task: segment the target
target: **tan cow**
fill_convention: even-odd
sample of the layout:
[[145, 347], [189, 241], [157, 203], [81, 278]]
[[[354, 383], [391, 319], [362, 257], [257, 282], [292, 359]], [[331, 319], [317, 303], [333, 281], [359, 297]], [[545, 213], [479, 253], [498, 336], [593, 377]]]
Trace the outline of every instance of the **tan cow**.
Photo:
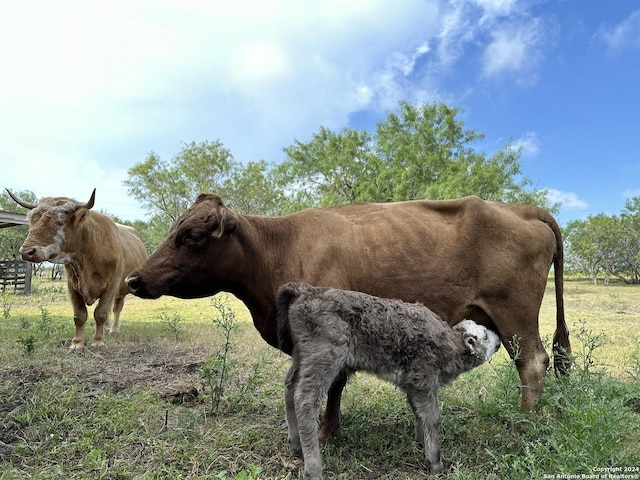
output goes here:
[[96, 326], [91, 346], [104, 345], [104, 326], [108, 324], [109, 311], [113, 309], [114, 319], [109, 331], [114, 332], [119, 329], [119, 319], [127, 290], [124, 280], [127, 274], [142, 264], [147, 257], [146, 249], [138, 234], [133, 228], [115, 223], [111, 218], [91, 210], [95, 201], [95, 188], [88, 202], [83, 204], [67, 197], [44, 197], [36, 204], [25, 202], [7, 190], [15, 202], [30, 210], [28, 216], [30, 224], [28, 234], [20, 250], [23, 259], [35, 263], [47, 261], [54, 263], [64, 264], [67, 276], [67, 286], [74, 313], [75, 331], [70, 350], [82, 350], [84, 346], [84, 328], [88, 316], [87, 307], [99, 300], [94, 312]]
[[[507, 349], [513, 357], [514, 336], [518, 339], [518, 357], [516, 362], [522, 385], [522, 409], [536, 409], [549, 359], [539, 336], [538, 317], [550, 267], [554, 266], [557, 319], [554, 339], [555, 369], [561, 372], [568, 368], [569, 341], [563, 306], [563, 248], [560, 229], [551, 214], [536, 207], [485, 201], [473, 196], [454, 200], [356, 204], [330, 208], [308, 209], [286, 217], [270, 218], [237, 214], [225, 206], [221, 198], [213, 194], [201, 194], [193, 205], [176, 221], [163, 244], [126, 281], [131, 292], [146, 299], [169, 295], [184, 298], [204, 297], [224, 290], [232, 293], [246, 304], [261, 335], [271, 346], [278, 347], [275, 298], [279, 286], [293, 281], [362, 292], [372, 295], [425, 304], [452, 325], [468, 318], [499, 333]], [[340, 397], [346, 381], [345, 374], [330, 389], [320, 436], [325, 439], [338, 428]], [[291, 344], [282, 350], [291, 354]]]

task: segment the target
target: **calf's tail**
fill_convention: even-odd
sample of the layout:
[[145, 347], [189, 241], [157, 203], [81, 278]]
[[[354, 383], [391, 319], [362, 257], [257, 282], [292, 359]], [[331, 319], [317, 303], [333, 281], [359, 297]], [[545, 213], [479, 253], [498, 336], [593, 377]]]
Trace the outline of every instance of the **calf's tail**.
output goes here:
[[276, 295], [276, 316], [278, 341], [280, 350], [287, 354], [291, 355], [293, 350], [293, 342], [289, 322], [289, 309], [291, 302], [298, 298], [302, 294], [303, 286], [298, 283], [292, 282], [282, 285], [279, 289]]

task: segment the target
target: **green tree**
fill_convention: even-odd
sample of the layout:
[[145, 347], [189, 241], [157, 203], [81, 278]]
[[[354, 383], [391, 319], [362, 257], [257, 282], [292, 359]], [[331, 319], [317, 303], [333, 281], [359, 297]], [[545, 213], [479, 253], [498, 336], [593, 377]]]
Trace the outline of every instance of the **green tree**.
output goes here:
[[297, 140], [293, 145], [284, 149], [287, 157], [277, 170], [281, 185], [288, 185], [294, 200], [301, 206], [333, 205], [361, 201], [398, 201], [416, 199], [442, 199], [474, 194], [482, 198], [534, 204], [554, 211], [558, 207], [550, 205], [546, 191], [533, 189], [530, 180], [522, 176], [519, 160], [521, 151], [508, 144], [490, 156], [471, 147], [485, 136], [473, 130], [465, 128], [463, 122], [457, 119], [458, 109], [439, 103], [416, 106], [401, 101], [398, 113], [388, 113], [386, 118], [378, 123], [374, 134], [348, 129], [335, 133], [323, 127], [306, 144]]
[[369, 133], [345, 128], [339, 133], [335, 133], [322, 126], [309, 143], [305, 143], [295, 140], [294, 145], [284, 148], [288, 159], [277, 167], [277, 175], [282, 184], [289, 187], [294, 204], [309, 207], [330, 206], [369, 200], [378, 200], [371, 197], [370, 192], [376, 191], [368, 182], [376, 183], [378, 160], [371, 151], [371, 137]]
[[266, 161], [262, 160], [257, 162], [249, 162], [244, 166], [233, 169], [222, 187], [225, 203], [239, 213], [266, 215], [278, 215], [282, 213], [283, 205], [286, 199], [279, 188]]
[[577, 265], [580, 270], [589, 275], [595, 284], [599, 284], [599, 276], [603, 276], [603, 284], [608, 284], [611, 277], [615, 277], [629, 284], [640, 284], [640, 197], [636, 197], [627, 201], [625, 208], [620, 215], [609, 215], [601, 214], [589, 217], [585, 220], [577, 220], [569, 223], [565, 231], [565, 238], [568, 253], [567, 257], [569, 261]]
[[604, 276], [604, 284], [608, 284], [611, 276], [615, 270], [616, 246], [619, 224], [618, 219], [614, 216], [600, 214], [589, 217], [585, 220], [576, 220], [569, 223], [565, 229], [565, 243], [567, 247], [567, 260], [588, 276], [589, 276], [596, 286], [599, 282], [599, 276]]
[[626, 201], [625, 207], [620, 217], [620, 228], [618, 240], [619, 249], [618, 252], [618, 259], [621, 269], [627, 275], [622, 279], [628, 283], [640, 284], [640, 197], [634, 197]]
[[272, 215], [280, 212], [281, 196], [274, 180], [270, 175], [268, 166], [265, 161], [252, 162], [242, 165], [234, 160], [231, 153], [219, 140], [185, 144], [180, 152], [168, 161], [162, 159], [152, 151], [144, 161], [135, 165], [128, 171], [129, 177], [123, 182], [131, 195], [135, 197], [150, 214], [149, 221], [135, 225], [149, 249], [153, 250], [164, 239], [169, 228], [187, 209], [195, 200], [200, 193], [210, 192], [219, 194], [228, 206], [242, 213]]
[[[28, 225], [19, 226], [4, 228], [0, 229], [0, 259], [20, 259], [19, 249], [27, 235], [28, 231]], [[0, 210], [18, 213], [27, 213], [28, 211], [14, 202], [4, 190], [0, 194]], [[34, 193], [30, 191], [11, 191], [24, 200], [31, 202], [36, 202], [37, 200]]]
[[123, 182], [133, 196], [153, 215], [159, 215], [173, 222], [179, 217], [201, 192], [220, 192], [224, 181], [237, 166], [230, 152], [218, 141], [184, 144], [183, 149], [169, 161], [165, 161], [152, 151], [142, 163], [137, 164], [128, 171], [129, 178]]

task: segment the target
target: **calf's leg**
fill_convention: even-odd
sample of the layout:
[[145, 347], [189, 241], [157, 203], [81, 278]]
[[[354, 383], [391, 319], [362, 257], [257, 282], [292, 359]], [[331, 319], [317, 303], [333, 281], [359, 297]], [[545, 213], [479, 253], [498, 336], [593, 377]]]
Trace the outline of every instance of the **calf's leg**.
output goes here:
[[329, 354], [306, 357], [299, 367], [295, 384], [294, 401], [300, 440], [304, 461], [305, 480], [322, 480], [322, 466], [318, 432], [318, 424], [317, 420], [322, 400], [329, 386], [333, 384], [341, 369]]
[[302, 456], [302, 450], [295, 407], [294, 398], [298, 369], [298, 363], [294, 356], [293, 364], [288, 371], [285, 377], [284, 383], [285, 391], [285, 400], [286, 418], [288, 429], [288, 438], [292, 451], [297, 455]]
[[421, 431], [423, 436], [422, 441], [424, 445], [424, 452], [426, 461], [430, 464], [430, 473], [441, 473], [444, 469], [439, 442], [439, 430], [440, 412], [436, 390], [428, 390], [426, 391], [408, 391], [407, 393], [409, 402], [416, 418], [416, 435]]

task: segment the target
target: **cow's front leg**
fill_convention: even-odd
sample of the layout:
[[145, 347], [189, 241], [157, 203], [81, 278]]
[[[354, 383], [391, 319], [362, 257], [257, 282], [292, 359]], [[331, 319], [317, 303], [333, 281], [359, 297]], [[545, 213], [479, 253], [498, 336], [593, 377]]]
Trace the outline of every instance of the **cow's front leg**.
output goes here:
[[341, 397], [343, 390], [346, 385], [348, 377], [348, 372], [342, 370], [334, 381], [328, 391], [326, 407], [324, 413], [320, 427], [319, 434], [320, 441], [328, 441], [332, 436], [337, 436], [339, 432], [340, 412]]
[[75, 330], [71, 345], [69, 349], [70, 352], [79, 352], [83, 350], [84, 346], [84, 336], [85, 334], [84, 329], [88, 315], [87, 309], [82, 296], [76, 291], [69, 289], [69, 295], [72, 305], [74, 314], [73, 317], [75, 326]]

